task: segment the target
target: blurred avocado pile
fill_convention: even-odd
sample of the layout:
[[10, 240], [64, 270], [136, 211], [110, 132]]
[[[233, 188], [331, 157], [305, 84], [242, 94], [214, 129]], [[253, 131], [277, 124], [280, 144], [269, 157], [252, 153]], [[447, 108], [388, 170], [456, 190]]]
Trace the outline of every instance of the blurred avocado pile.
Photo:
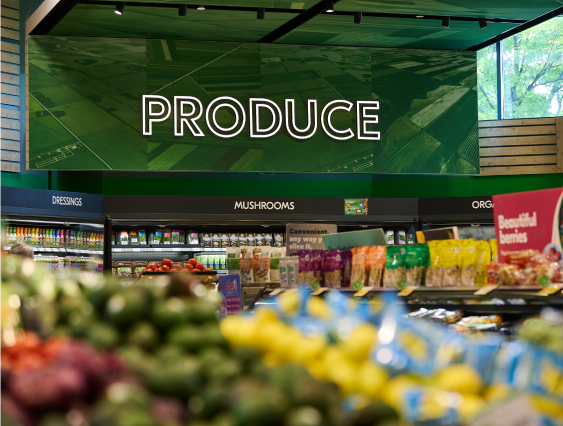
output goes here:
[[[2, 257], [2, 420], [9, 425], [34, 426], [171, 426], [182, 425], [205, 426], [299, 426], [394, 425], [397, 417], [394, 411], [381, 403], [360, 415], [345, 412], [339, 390], [335, 384], [319, 382], [300, 365], [265, 366], [259, 352], [253, 348], [232, 346], [223, 337], [216, 314], [218, 304], [217, 293], [209, 291], [187, 274], [179, 274], [171, 280], [167, 277], [150, 281], [149, 285], [122, 285], [115, 279], [84, 275], [58, 280], [29, 261]], [[23, 325], [36, 333], [21, 330]]]

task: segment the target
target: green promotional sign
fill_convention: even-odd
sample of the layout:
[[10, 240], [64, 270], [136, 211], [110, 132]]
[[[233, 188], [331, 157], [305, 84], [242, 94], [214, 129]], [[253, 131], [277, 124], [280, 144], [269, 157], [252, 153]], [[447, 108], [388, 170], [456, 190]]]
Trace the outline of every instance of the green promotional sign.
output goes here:
[[437, 51], [261, 44], [65, 37], [29, 37], [29, 120], [28, 169], [284, 172], [379, 173], [438, 173], [479, 174], [476, 78], [476, 57], [474, 52]]
[[344, 199], [344, 215], [368, 215], [368, 199]]

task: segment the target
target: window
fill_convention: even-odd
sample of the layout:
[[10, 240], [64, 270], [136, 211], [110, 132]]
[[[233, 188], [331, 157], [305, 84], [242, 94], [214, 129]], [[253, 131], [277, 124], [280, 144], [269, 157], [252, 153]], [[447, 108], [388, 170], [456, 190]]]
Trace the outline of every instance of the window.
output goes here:
[[[490, 46], [478, 52], [478, 62], [479, 120], [502, 118], [506, 119], [517, 118], [550, 117], [563, 115], [563, 16], [559, 16], [506, 39], [501, 42], [502, 60], [502, 71], [501, 82], [497, 81], [496, 46]], [[503, 109], [499, 117], [497, 106], [497, 98], [499, 84], [504, 90]]]
[[494, 120], [498, 119], [497, 92], [497, 62], [496, 45], [494, 44], [477, 52], [478, 102], [478, 120]]

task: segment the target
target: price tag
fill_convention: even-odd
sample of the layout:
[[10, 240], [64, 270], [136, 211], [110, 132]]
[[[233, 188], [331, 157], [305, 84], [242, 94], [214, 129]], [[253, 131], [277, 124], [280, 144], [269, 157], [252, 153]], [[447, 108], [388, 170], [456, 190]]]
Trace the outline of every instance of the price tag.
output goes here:
[[497, 285], [488, 285], [481, 288], [474, 293], [474, 295], [483, 296], [481, 295], [486, 295], [490, 293], [499, 288], [499, 286]]
[[365, 287], [361, 289], [354, 294], [354, 297], [362, 297], [368, 294], [373, 288], [374, 287]]
[[408, 296], [420, 287], [414, 286], [410, 286], [402, 290], [398, 293], [398, 296], [402, 296], [404, 297]]
[[538, 296], [547, 296], [552, 295], [558, 292], [561, 288], [560, 286], [552, 285], [549, 286], [544, 288], [537, 293]]
[[316, 296], [321, 294], [327, 290], [329, 288], [325, 287], [321, 287], [311, 293], [311, 295]]
[[278, 288], [274, 290], [268, 295], [272, 297], [277, 295], [284, 291], [284, 289], [282, 288]]

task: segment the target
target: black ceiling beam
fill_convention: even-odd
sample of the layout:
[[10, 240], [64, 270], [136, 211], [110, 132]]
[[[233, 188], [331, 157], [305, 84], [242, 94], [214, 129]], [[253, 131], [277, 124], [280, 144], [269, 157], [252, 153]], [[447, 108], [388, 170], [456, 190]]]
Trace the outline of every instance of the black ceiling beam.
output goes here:
[[29, 33], [31, 35], [46, 35], [79, 3], [79, 0], [60, 0], [47, 14]]
[[[449, 18], [453, 21], [478, 22], [481, 17], [446, 16], [440, 15], [422, 15], [372, 12], [362, 12], [363, 16], [373, 17], [405, 19], [437, 20], [441, 21], [445, 18]], [[135, 2], [127, 2], [127, 7], [133, 6], [144, 7], [169, 8], [177, 9], [182, 4], [176, 3]], [[256, 12], [258, 8], [242, 6], [221, 6], [205, 5], [206, 10], [238, 11], [249, 12]], [[262, 8], [268, 13], [282, 13], [304, 15], [311, 9], [304, 10], [300, 9], [275, 8]], [[352, 11], [335, 11], [330, 13], [325, 11], [326, 3], [321, 2], [322, 6], [320, 11], [303, 22], [303, 23], [320, 14], [346, 16], [353, 16], [358, 12]], [[81, 0], [78, 4], [92, 5], [113, 6], [117, 5], [118, 1], [90, 0]], [[510, 23], [521, 24], [529, 21], [524, 20], [497, 18], [488, 18], [484, 18], [487, 22], [502, 23]], [[189, 9], [196, 9], [200, 4], [185, 5]], [[422, 18], [417, 18], [417, 16], [422, 16]], [[290, 20], [285, 24], [290, 24]]]
[[473, 46], [464, 50], [469, 51], [475, 51], [480, 50], [514, 35], [531, 28], [553, 18], [563, 14], [563, 7], [558, 8], [534, 19], [528, 21], [518, 26], [504, 32], [494, 37], [483, 42]]
[[[327, 5], [327, 0], [321, 0], [319, 2], [283, 24], [268, 34], [264, 36], [257, 41], [259, 43], [272, 43], [289, 33], [321, 13], [325, 12]], [[340, 0], [335, 0], [332, 3], [333, 7]]]

